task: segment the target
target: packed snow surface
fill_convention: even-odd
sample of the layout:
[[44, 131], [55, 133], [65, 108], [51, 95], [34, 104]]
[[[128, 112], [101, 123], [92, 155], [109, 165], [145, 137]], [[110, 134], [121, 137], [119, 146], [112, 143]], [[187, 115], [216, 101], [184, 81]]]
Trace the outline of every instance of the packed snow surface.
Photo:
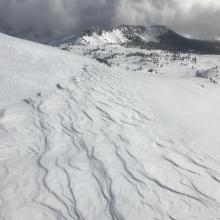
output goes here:
[[127, 60], [129, 68], [124, 68], [125, 57], [121, 55], [120, 65], [108, 66], [90, 58], [86, 58], [73, 52], [64, 52], [56, 49], [9, 37], [5, 35], [0, 35], [0, 85], [1, 91], [0, 100], [1, 104], [0, 117], [0, 220], [125, 220], [196, 220], [216, 220], [220, 218], [220, 92], [217, 69], [215, 75], [216, 83], [212, 83], [208, 78], [195, 77], [196, 69], [208, 69], [220, 64], [220, 56], [198, 56], [194, 69], [177, 62], [166, 64], [168, 58], [159, 51], [155, 52], [160, 55], [160, 62], [165, 62], [163, 67], [145, 63], [144, 68], [153, 68], [158, 72], [163, 70], [164, 74], [154, 74], [144, 70], [132, 71], [132, 67], [141, 60]]

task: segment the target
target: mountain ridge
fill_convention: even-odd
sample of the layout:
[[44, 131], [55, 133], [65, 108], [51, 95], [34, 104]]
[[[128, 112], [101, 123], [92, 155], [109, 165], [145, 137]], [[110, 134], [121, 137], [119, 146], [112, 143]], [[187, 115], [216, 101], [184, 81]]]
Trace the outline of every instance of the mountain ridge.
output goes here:
[[[66, 44], [90, 44], [95, 38], [96, 44], [103, 43], [102, 40], [104, 40], [104, 43], [117, 44], [122, 44], [128, 47], [138, 47], [144, 49], [158, 49], [171, 51], [192, 52], [204, 54], [220, 54], [220, 41], [215, 40], [202, 40], [190, 38], [185, 37], [177, 33], [166, 26], [162, 25], [154, 25], [149, 27], [143, 26], [125, 25], [121, 25], [115, 28], [101, 28], [97, 26], [91, 27], [84, 30], [78, 35], [74, 35], [74, 39], [70, 39], [65, 41]], [[59, 45], [59, 46], [63, 44], [63, 39], [69, 39], [67, 37], [55, 42], [54, 45]], [[120, 38], [120, 40], [113, 40], [109, 38]]]

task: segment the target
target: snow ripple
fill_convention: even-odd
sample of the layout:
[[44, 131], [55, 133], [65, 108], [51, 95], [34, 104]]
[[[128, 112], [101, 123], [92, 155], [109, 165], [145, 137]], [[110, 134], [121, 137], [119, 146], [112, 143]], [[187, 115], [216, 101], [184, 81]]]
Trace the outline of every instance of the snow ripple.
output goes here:
[[[4, 220], [45, 219], [61, 220], [110, 219], [114, 220], [155, 219], [175, 220], [180, 219], [216, 219], [220, 214], [219, 195], [210, 193], [208, 187], [219, 187], [220, 180], [219, 163], [199, 152], [193, 151], [170, 135], [166, 129], [162, 129], [159, 120], [147, 103], [144, 103], [140, 96], [126, 87], [124, 79], [110, 72], [101, 73], [93, 66], [85, 66], [81, 77], [73, 77], [67, 87], [59, 90], [52, 97], [44, 98], [28, 99], [25, 114], [14, 112], [2, 114], [5, 137], [2, 141], [0, 161], [1, 166], [0, 175], [0, 218]], [[4, 123], [7, 118], [13, 117], [16, 113], [15, 123]]]

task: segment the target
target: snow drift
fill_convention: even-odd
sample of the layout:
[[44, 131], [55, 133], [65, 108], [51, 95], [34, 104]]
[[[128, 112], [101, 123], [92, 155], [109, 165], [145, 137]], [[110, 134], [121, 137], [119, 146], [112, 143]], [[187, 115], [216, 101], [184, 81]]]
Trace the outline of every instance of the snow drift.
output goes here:
[[[115, 66], [109, 67], [94, 60], [48, 47], [0, 35], [1, 84], [0, 139], [0, 218], [6, 220], [69, 220], [74, 219], [103, 220], [107, 219], [120, 220], [148, 219], [209, 220], [218, 219], [220, 215], [220, 157], [219, 151], [220, 109], [219, 86], [206, 79], [196, 77], [190, 73], [149, 75], [140, 71], [131, 71]], [[200, 57], [200, 65], [207, 66], [210, 61], [219, 63], [219, 57]], [[173, 71], [178, 71], [181, 65], [176, 63], [172, 65]], [[6, 106], [8, 100], [10, 96], [10, 106]]]

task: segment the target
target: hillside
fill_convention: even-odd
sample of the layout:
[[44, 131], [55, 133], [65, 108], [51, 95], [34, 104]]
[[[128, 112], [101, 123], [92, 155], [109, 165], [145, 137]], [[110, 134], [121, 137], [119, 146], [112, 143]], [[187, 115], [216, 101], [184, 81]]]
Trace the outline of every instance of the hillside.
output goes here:
[[0, 86], [1, 90], [0, 99], [0, 106], [9, 105], [13, 103], [29, 96], [33, 96], [40, 92], [47, 94], [56, 89], [56, 83], [62, 82], [64, 83], [68, 82], [68, 78], [77, 73], [79, 69], [88, 63], [90, 63], [90, 59], [83, 58], [80, 56], [69, 54], [63, 51], [43, 45], [28, 41], [22, 40], [2, 34], [0, 34], [1, 43], [0, 44], [0, 63], [1, 67], [0, 76]]
[[[133, 47], [129, 48], [117, 43], [107, 44], [103, 38], [81, 44], [62, 44], [61, 47], [69, 52], [27, 41], [17, 39], [1, 34], [0, 39], [0, 90], [0, 220], [70, 220], [74, 219], [83, 220], [153, 220], [157, 219], [170, 220], [217, 220], [220, 215], [220, 152], [219, 145], [220, 115], [219, 56], [164, 52], [160, 50], [150, 50]], [[111, 40], [124, 40], [117, 32], [117, 38], [110, 37]]]

